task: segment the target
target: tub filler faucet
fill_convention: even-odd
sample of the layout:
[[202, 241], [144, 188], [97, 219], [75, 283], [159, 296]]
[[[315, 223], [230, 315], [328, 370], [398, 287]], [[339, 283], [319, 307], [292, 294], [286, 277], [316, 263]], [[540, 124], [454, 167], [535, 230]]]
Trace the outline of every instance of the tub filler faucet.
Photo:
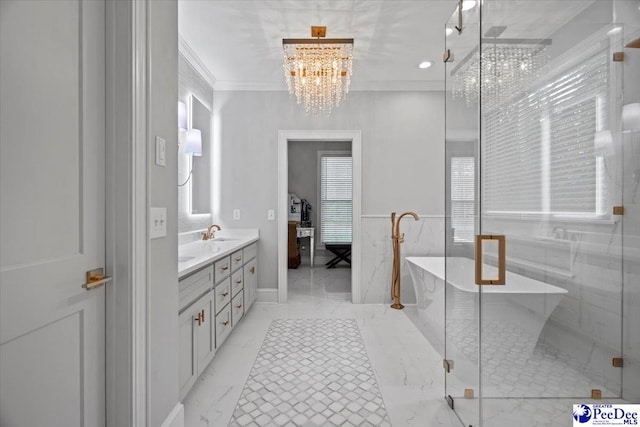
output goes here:
[[396, 212], [392, 212], [391, 216], [392, 228], [393, 256], [392, 284], [391, 289], [391, 295], [393, 302], [390, 308], [398, 309], [402, 309], [405, 307], [400, 302], [400, 244], [404, 242], [404, 233], [400, 234], [400, 221], [404, 216], [409, 215], [413, 217], [416, 221], [420, 220], [417, 214], [413, 212], [406, 212], [402, 214], [396, 219]]

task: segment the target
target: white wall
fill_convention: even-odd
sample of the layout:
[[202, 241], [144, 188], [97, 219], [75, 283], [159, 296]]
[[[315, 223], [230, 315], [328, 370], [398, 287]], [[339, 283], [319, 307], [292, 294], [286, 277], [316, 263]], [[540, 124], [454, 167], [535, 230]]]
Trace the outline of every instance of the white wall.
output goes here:
[[149, 262], [148, 281], [148, 426], [160, 426], [178, 403], [178, 349], [177, 224], [177, 208], [178, 202], [176, 181], [177, 171], [177, 119], [178, 75], [177, 0], [164, 1], [149, 1], [148, 6], [149, 67], [148, 71], [149, 121], [149, 147], [154, 147], [155, 137], [160, 136], [167, 140], [166, 167], [155, 166], [154, 150], [150, 148], [148, 152], [148, 191], [147, 196], [149, 207], [167, 207], [167, 237], [151, 240], [148, 249]]
[[[380, 274], [368, 275], [362, 286], [364, 295], [375, 289], [375, 297], [364, 302], [382, 302], [387, 299], [390, 277], [365, 260], [374, 258], [391, 265], [391, 252], [384, 246], [391, 237], [379, 217], [389, 216], [392, 211], [402, 212], [408, 210], [441, 218], [444, 210], [443, 183], [444, 130], [444, 100], [442, 92], [351, 92], [342, 106], [332, 112], [331, 116], [308, 116], [286, 92], [268, 91], [216, 91], [214, 103], [215, 129], [214, 144], [220, 149], [222, 164], [215, 173], [219, 176], [219, 208], [214, 214], [215, 220], [225, 227], [236, 228], [258, 227], [261, 234], [259, 245], [260, 268], [259, 284], [260, 288], [277, 288], [277, 227], [275, 221], [267, 221], [267, 209], [277, 209], [277, 130], [362, 130], [362, 195], [363, 235], [376, 235], [376, 241], [363, 248], [363, 272], [375, 269]], [[232, 220], [232, 209], [241, 209], [241, 221]], [[422, 239], [443, 241], [440, 236], [429, 235]], [[418, 237], [407, 233], [407, 245]]]

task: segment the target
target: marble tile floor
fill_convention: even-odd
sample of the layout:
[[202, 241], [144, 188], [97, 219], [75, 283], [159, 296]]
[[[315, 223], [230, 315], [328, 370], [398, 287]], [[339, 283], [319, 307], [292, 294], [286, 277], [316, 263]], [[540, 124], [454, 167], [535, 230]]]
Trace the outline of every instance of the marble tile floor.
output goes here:
[[[463, 425], [457, 415], [449, 409], [443, 397], [445, 376], [442, 367], [442, 358], [403, 312], [391, 309], [385, 304], [352, 304], [349, 288], [350, 269], [302, 268], [289, 271], [289, 302], [285, 304], [254, 304], [223, 345], [184, 401], [186, 427], [228, 427], [272, 321], [276, 319], [356, 319], [392, 427], [426, 427], [437, 426], [458, 427]], [[571, 425], [571, 409], [575, 399], [487, 399], [483, 405], [484, 427], [520, 426], [525, 427], [561, 427]], [[466, 425], [478, 425], [478, 399], [459, 399], [455, 400], [456, 408]]]
[[320, 263], [312, 268], [307, 265], [302, 265], [295, 269], [288, 270], [288, 298], [290, 303], [302, 303], [307, 302], [311, 303], [340, 302], [351, 302], [351, 276], [352, 270], [341, 266], [333, 269], [329, 269], [325, 268], [324, 264]]
[[392, 427], [427, 427], [436, 426], [457, 427], [461, 425], [454, 412], [449, 409], [443, 397], [444, 377], [441, 358], [404, 314], [381, 304], [350, 304], [350, 294], [341, 299], [330, 300], [331, 293], [346, 293], [346, 282], [332, 279], [331, 274], [350, 276], [350, 269], [327, 270], [323, 268], [313, 268], [314, 283], [324, 282], [322, 288], [301, 283], [291, 286], [296, 281], [289, 279], [289, 302], [285, 304], [255, 304], [217, 352], [212, 362], [198, 380], [185, 400], [185, 426], [190, 427], [206, 426], [213, 427], [228, 426], [271, 323], [275, 319], [355, 319], [359, 329], [391, 423]]

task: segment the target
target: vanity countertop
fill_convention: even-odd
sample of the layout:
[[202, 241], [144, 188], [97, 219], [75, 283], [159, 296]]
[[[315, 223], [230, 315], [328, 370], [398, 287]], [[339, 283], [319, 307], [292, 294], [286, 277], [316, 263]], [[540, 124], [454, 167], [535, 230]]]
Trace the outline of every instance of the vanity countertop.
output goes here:
[[259, 229], [224, 229], [216, 232], [214, 239], [208, 241], [198, 240], [178, 245], [178, 275], [180, 279], [193, 272], [203, 267], [227, 256], [259, 239]]

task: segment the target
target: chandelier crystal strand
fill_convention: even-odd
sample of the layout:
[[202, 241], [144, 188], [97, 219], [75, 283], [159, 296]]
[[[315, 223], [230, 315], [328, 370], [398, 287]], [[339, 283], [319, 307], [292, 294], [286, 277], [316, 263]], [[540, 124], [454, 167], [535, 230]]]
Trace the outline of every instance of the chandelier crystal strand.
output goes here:
[[348, 92], [352, 72], [353, 44], [284, 44], [284, 73], [290, 95], [295, 95], [298, 104], [303, 106], [307, 113], [329, 115], [334, 107], [338, 107]]
[[467, 105], [475, 103], [480, 95], [484, 105], [489, 108], [499, 105], [529, 86], [539, 77], [540, 71], [548, 62], [547, 46], [533, 43], [532, 44], [504, 45], [487, 43], [483, 45], [481, 54], [476, 53], [459, 69], [453, 74], [453, 86], [452, 90], [454, 98], [465, 98]]

